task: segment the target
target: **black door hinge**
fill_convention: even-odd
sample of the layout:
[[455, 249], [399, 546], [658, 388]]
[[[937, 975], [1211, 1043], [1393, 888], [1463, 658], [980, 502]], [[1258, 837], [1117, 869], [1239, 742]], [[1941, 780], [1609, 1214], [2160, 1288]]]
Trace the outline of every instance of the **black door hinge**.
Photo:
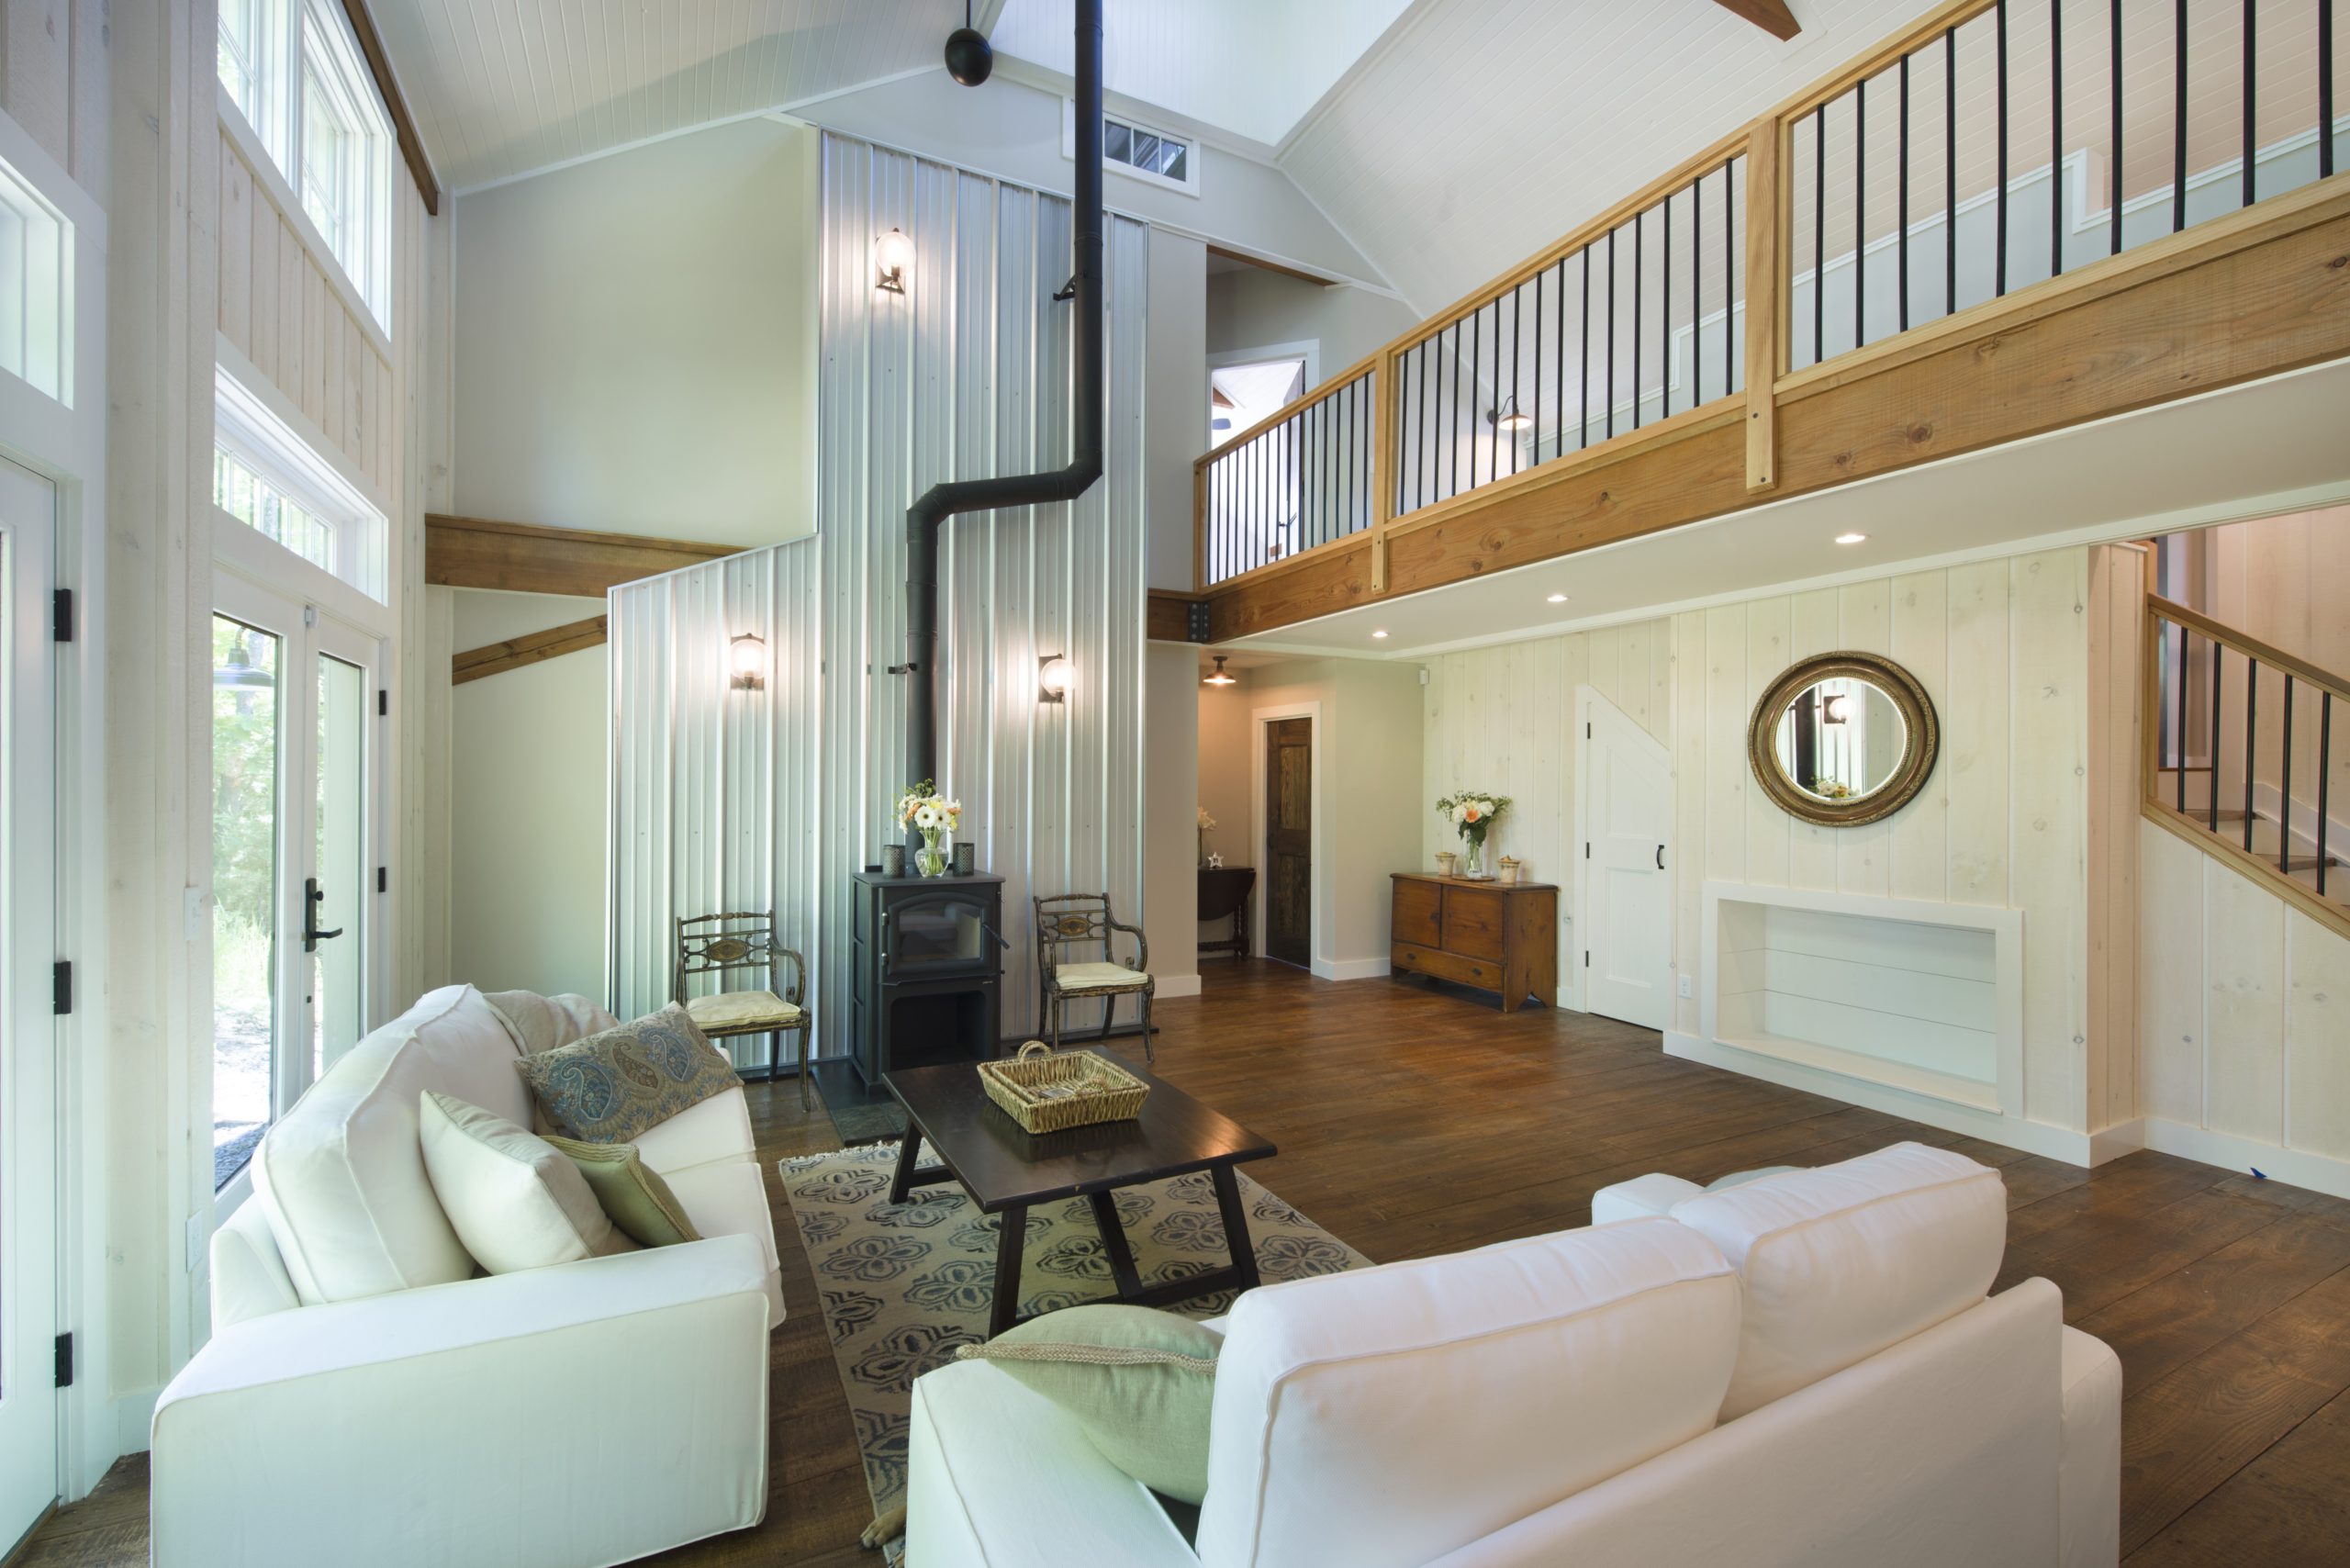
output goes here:
[[70, 1014], [73, 1010], [73, 966], [71, 961], [60, 960], [53, 965], [53, 1013], [60, 1015]]
[[74, 1346], [73, 1333], [58, 1335], [55, 1341], [54, 1386], [61, 1389], [72, 1386], [74, 1379]]
[[1583, 956], [1583, 959], [1584, 967], [1588, 968], [1590, 965], [1590, 957], [1589, 950], [1586, 949]]
[[380, 866], [376, 868], [375, 880], [375, 891], [380, 894], [387, 891], [387, 868]]
[[1587, 722], [1586, 726], [1586, 739], [1593, 738], [1592, 730], [1592, 724]]
[[58, 588], [53, 593], [53, 641], [60, 643], [73, 643], [75, 638], [74, 598], [73, 589]]
[[379, 689], [378, 695], [378, 716], [388, 716], [388, 689]]

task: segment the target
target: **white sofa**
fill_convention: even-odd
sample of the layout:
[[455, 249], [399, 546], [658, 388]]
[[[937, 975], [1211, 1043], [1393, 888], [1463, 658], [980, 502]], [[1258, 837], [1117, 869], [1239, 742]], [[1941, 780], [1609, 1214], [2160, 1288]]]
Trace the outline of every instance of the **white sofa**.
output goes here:
[[2036, 1279], [1986, 1298], [2004, 1248], [2004, 1188], [1996, 1172], [1945, 1151], [1904, 1144], [1843, 1165], [1771, 1177], [1728, 1192], [1676, 1191], [1665, 1213], [1644, 1202], [1613, 1224], [1248, 1292], [1225, 1323], [1211, 1432], [1208, 1490], [1190, 1541], [1147, 1490], [1112, 1467], [1058, 1408], [982, 1361], [954, 1363], [917, 1381], [910, 1440], [908, 1561], [921, 1568], [1303, 1568], [1342, 1563], [1348, 1568], [2104, 1568], [2118, 1560], [2120, 1367], [2107, 1347], [2064, 1326], [2056, 1287]]
[[552, 1048], [616, 1021], [582, 999], [437, 990], [339, 1059], [263, 1138], [253, 1158], [254, 1191], [211, 1238], [211, 1338], [161, 1395], [151, 1430], [151, 1551], [158, 1568], [494, 1563], [509, 1568], [599, 1568], [759, 1521], [766, 1503], [768, 1333], [783, 1316], [772, 1223], [741, 1089], [705, 1101], [644, 1134], [639, 1151], [669, 1184], [703, 1240], [479, 1278], [431, 1192], [418, 1138], [419, 1097], [437, 1090], [531, 1126], [534, 1108], [515, 1065], [522, 1050]]

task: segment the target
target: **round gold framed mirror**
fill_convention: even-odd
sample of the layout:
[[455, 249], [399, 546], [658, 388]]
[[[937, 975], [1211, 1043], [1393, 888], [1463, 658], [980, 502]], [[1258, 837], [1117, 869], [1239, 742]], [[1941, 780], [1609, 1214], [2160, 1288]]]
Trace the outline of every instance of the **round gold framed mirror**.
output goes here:
[[1751, 767], [1765, 793], [1785, 811], [1807, 822], [1831, 826], [1859, 825], [1886, 818], [1915, 796], [1931, 772], [1939, 749], [1938, 722], [1930, 700], [1916, 678], [1892, 660], [1872, 654], [1841, 650], [1805, 659], [1783, 673], [1761, 697], [1749, 724], [1748, 751]]

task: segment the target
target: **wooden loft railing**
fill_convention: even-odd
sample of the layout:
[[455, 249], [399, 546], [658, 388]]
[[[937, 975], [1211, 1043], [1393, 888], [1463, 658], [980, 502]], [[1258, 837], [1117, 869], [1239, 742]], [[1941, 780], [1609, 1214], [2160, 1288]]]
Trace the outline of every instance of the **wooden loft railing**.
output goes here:
[[2336, 745], [2336, 717], [2350, 717], [2350, 680], [2151, 591], [2146, 596], [2143, 733], [2143, 815], [2263, 881], [2332, 930], [2350, 936], [2350, 868], [2344, 867], [2344, 837], [2332, 822], [2350, 786], [2350, 746]]
[[2336, 174], [2333, 0], [2253, 0], [2241, 24], [2272, 47], [2227, 49], [2175, 31], [2177, 7], [2151, 0], [1953, 0], [1195, 462], [1196, 638], [1219, 641], [1539, 561], [2350, 353], [2350, 174]]

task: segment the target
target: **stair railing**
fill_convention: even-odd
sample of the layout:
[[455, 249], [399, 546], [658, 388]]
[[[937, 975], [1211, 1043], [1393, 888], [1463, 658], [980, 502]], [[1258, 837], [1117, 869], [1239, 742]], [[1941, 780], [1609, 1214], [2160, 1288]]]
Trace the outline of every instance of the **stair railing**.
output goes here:
[[[2336, 704], [2350, 701], [2350, 680], [2185, 605], [2150, 592], [2146, 597], [2144, 804], [2147, 814], [2207, 848], [2273, 877], [2299, 893], [2311, 911], [2350, 935], [2350, 890], [2338, 861], [2343, 840], [2331, 821], [2337, 771], [2350, 772], [2350, 756], [2337, 758], [2332, 745]], [[2190, 747], [2199, 741], [2207, 747], [2201, 765], [2190, 764]], [[2264, 823], [2277, 830], [2273, 847], [2260, 845]], [[2209, 782], [2198, 790], [2189, 779], [2207, 773]]]

